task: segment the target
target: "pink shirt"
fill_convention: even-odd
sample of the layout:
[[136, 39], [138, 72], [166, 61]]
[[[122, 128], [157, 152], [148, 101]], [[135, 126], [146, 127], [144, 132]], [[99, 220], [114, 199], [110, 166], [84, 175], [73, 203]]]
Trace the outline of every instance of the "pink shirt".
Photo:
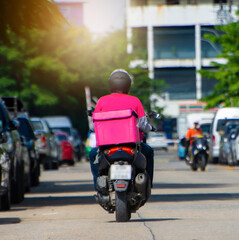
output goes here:
[[145, 116], [145, 113], [142, 104], [138, 98], [127, 94], [119, 93], [114, 93], [112, 94], [101, 97], [98, 101], [96, 105], [95, 112], [106, 111], [110, 111], [127, 109], [131, 109], [135, 111], [137, 114], [139, 119]]

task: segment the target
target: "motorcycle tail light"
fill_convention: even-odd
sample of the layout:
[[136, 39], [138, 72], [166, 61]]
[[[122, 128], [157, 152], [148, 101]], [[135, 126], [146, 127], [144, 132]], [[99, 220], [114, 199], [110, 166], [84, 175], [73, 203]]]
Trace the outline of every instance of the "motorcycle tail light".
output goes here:
[[105, 153], [109, 156], [110, 156], [116, 152], [120, 150], [124, 151], [131, 155], [134, 155], [135, 154], [135, 150], [131, 148], [127, 147], [116, 147], [114, 148], [113, 148], [105, 150]]
[[117, 188], [125, 188], [126, 184], [116, 184]]
[[120, 150], [120, 147], [117, 147], [113, 148], [105, 150], [105, 153], [110, 156], [116, 152]]
[[127, 147], [122, 147], [122, 150], [130, 154], [130, 155], [134, 155], [135, 154], [135, 150], [131, 148]]

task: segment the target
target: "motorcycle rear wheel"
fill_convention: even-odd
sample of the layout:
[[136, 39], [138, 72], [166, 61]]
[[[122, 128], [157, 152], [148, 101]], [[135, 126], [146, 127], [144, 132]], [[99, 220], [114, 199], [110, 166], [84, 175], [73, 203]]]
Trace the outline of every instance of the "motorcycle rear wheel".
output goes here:
[[192, 162], [191, 167], [192, 171], [197, 171], [198, 165], [197, 167], [196, 159], [193, 159], [193, 164]]
[[116, 212], [115, 214], [117, 223], [118, 222], [125, 222], [129, 220], [131, 216], [131, 214], [127, 205], [127, 203], [126, 192], [117, 192], [116, 190], [115, 202], [116, 200]]
[[204, 155], [201, 155], [200, 158], [200, 167], [201, 171], [205, 171], [206, 163], [206, 159]]

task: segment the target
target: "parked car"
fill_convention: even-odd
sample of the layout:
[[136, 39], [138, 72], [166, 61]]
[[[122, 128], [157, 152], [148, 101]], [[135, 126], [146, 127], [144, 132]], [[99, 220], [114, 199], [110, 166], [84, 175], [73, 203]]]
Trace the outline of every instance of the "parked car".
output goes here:
[[45, 170], [50, 169], [58, 169], [59, 163], [59, 152], [58, 147], [54, 133], [53, 133], [48, 124], [44, 119], [37, 117], [32, 117], [31, 120], [34, 130], [34, 132], [37, 138], [37, 143], [36, 143], [40, 158], [40, 162], [42, 163]]
[[166, 151], [168, 151], [168, 147], [167, 140], [165, 133], [161, 132], [149, 132], [147, 138], [147, 144], [151, 146], [152, 148], [156, 150], [160, 150], [162, 149]]
[[79, 134], [77, 129], [73, 128], [72, 131], [72, 137], [74, 154], [76, 161], [80, 161], [85, 152], [85, 147], [83, 142]]
[[[10, 202], [17, 203], [21, 202], [24, 198], [25, 189], [24, 182], [24, 163], [23, 159], [21, 139], [17, 129], [19, 125], [18, 121], [12, 119], [3, 101], [0, 99], [0, 127], [1, 131], [0, 138], [0, 149], [5, 149], [1, 153], [1, 166], [2, 170], [1, 175], [2, 176], [1, 183], [1, 209], [6, 210], [10, 208]], [[6, 176], [3, 176], [4, 171], [6, 174]], [[7, 175], [6, 171], [10, 170]], [[8, 163], [10, 159], [10, 164]], [[3, 163], [6, 162], [6, 164]]]
[[39, 184], [40, 168], [40, 162], [39, 153], [36, 146], [36, 141], [37, 139], [34, 133], [33, 127], [29, 118], [25, 117], [21, 116], [23, 117], [18, 117], [18, 120], [20, 124], [18, 130], [23, 140], [24, 141], [28, 151], [27, 152], [30, 162], [30, 185], [32, 186], [36, 186]]
[[[8, 154], [3, 145], [4, 141], [5, 143], [4, 137], [1, 133], [0, 138], [0, 210], [9, 210], [10, 208], [10, 184], [10, 176], [11, 178], [10, 171], [10, 159]], [[0, 120], [0, 129], [2, 132], [2, 120]], [[1, 117], [1, 113], [0, 115]]]
[[80, 161], [81, 157], [81, 156], [84, 152], [83, 144], [76, 129], [74, 129], [72, 124], [70, 118], [66, 116], [47, 116], [43, 118], [46, 120], [50, 127], [54, 132], [58, 132], [58, 131], [67, 133], [69, 135], [69, 139], [73, 146], [74, 156], [74, 157], [76, 161]]
[[232, 165], [239, 165], [239, 126], [238, 126], [231, 132], [230, 139], [231, 139], [230, 142], [230, 147], [231, 153], [228, 157], [228, 162], [232, 163]]
[[69, 137], [66, 132], [56, 132], [55, 134], [59, 141], [61, 150], [60, 160], [61, 164], [66, 163], [69, 165], [74, 165], [74, 156], [72, 143], [70, 142]]
[[18, 131], [21, 137], [22, 153], [22, 158], [24, 162], [24, 183], [25, 189], [28, 193], [30, 190], [31, 185], [32, 187], [32, 183], [35, 185], [39, 184], [35, 182], [34, 183], [34, 179], [32, 179], [32, 173], [33, 169], [31, 169], [37, 165], [33, 162], [32, 164], [32, 159], [30, 154], [32, 152], [31, 150], [29, 154], [29, 148], [31, 144], [31, 142], [29, 142], [29, 136], [26, 137], [25, 134], [29, 135], [30, 134], [26, 132], [27, 128], [26, 126], [25, 128], [26, 122], [25, 124], [24, 119], [29, 122], [28, 112], [27, 111], [23, 102], [17, 97], [1, 97], [4, 102], [11, 116], [18, 119], [20, 125], [19, 126]]
[[209, 153], [210, 158], [209, 161], [213, 163], [217, 163], [218, 162], [220, 145], [220, 137], [221, 139], [219, 132], [224, 129], [226, 122], [238, 121], [239, 119], [239, 108], [233, 107], [229, 107], [227, 108], [221, 108], [216, 112], [212, 122], [212, 125], [210, 131], [210, 138], [209, 145], [210, 155]]
[[235, 129], [238, 125], [239, 127], [239, 120], [235, 121], [225, 121], [225, 124], [222, 123], [223, 127], [221, 129], [221, 133], [220, 131], [221, 137], [219, 145], [219, 163], [233, 165], [233, 162], [229, 161], [232, 159], [230, 157], [231, 153], [231, 137], [234, 132], [235, 134]]

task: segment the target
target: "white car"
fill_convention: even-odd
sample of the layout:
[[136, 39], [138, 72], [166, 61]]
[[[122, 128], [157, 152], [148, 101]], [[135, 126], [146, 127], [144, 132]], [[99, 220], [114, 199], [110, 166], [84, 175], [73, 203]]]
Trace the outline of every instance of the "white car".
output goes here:
[[166, 151], [168, 151], [168, 146], [167, 139], [165, 133], [161, 132], [149, 132], [148, 135], [147, 140], [147, 144], [153, 148], [153, 149], [158, 150], [162, 149]]

